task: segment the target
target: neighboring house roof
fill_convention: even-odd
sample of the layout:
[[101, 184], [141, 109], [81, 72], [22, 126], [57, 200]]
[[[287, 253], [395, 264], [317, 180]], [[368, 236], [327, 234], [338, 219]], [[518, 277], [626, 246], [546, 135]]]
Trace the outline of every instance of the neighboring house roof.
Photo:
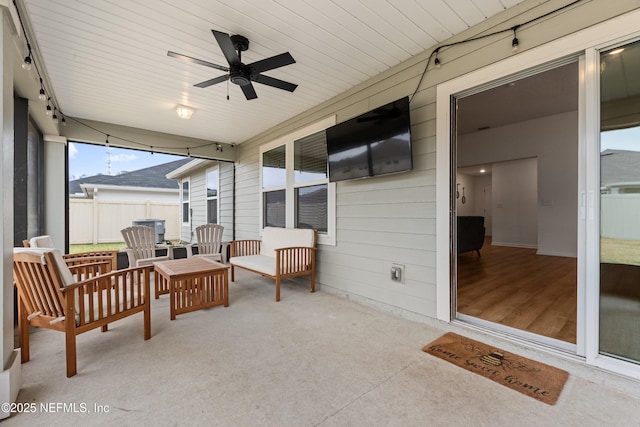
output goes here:
[[193, 172], [203, 167], [213, 165], [219, 162], [216, 161], [204, 159], [192, 159], [192, 161], [181, 165], [177, 167], [166, 175], [166, 179], [176, 179], [176, 180], [188, 175]]
[[190, 158], [186, 158], [170, 162], [113, 176], [101, 174], [77, 179], [69, 182], [69, 194], [78, 194], [84, 192], [82, 186], [93, 185], [115, 187], [137, 187], [167, 189], [180, 189], [177, 181], [165, 177], [168, 173], [194, 160]]
[[640, 151], [616, 150], [608, 149], [601, 153], [601, 187], [618, 186], [629, 184], [636, 186], [640, 180], [640, 174], [639, 170], [640, 160]]

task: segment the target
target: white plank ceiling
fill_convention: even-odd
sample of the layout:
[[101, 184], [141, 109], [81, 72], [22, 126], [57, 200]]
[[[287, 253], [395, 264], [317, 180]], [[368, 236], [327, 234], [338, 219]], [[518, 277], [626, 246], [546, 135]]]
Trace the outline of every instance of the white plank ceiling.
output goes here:
[[[18, 0], [26, 14], [32, 47], [38, 51], [52, 98], [64, 115], [226, 143], [239, 143], [327, 100], [523, 0], [126, 0]], [[211, 29], [245, 36], [250, 40], [249, 50], [242, 53], [242, 62], [246, 64], [288, 51], [297, 63], [265, 72], [269, 76], [299, 85], [293, 93], [254, 83], [258, 98], [247, 101], [238, 85], [223, 83], [200, 89], [193, 84], [226, 74], [218, 70], [168, 57], [166, 51], [173, 51], [209, 62], [226, 66], [226, 61], [212, 33]], [[190, 120], [181, 120], [174, 111], [178, 103], [193, 107], [196, 111]]]

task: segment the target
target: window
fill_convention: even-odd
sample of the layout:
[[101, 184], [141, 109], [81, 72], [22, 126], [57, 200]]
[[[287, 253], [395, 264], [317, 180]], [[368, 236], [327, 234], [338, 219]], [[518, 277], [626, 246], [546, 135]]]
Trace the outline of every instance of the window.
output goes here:
[[182, 202], [182, 223], [187, 225], [190, 221], [190, 180], [186, 179], [182, 181], [181, 204]]
[[215, 168], [207, 171], [206, 176], [206, 189], [207, 223], [212, 223], [217, 224], [219, 216], [218, 215], [219, 183], [219, 170], [217, 166]]
[[279, 227], [284, 228], [286, 225], [285, 190], [268, 191], [264, 193], [264, 204], [263, 208], [264, 216], [264, 226]]
[[335, 123], [335, 117], [331, 118], [315, 124], [271, 143], [261, 148], [261, 221], [263, 226], [316, 229], [319, 233], [319, 243], [335, 245], [335, 184], [328, 181], [327, 154], [325, 129]]
[[265, 151], [262, 155], [262, 175], [263, 201], [263, 226], [282, 227], [286, 227], [286, 213], [285, 204], [286, 196], [285, 192], [286, 182], [286, 146], [284, 145]]
[[294, 141], [294, 176], [295, 198], [295, 227], [316, 229], [320, 232], [326, 233], [328, 220], [327, 213], [328, 184], [326, 139], [324, 130]]

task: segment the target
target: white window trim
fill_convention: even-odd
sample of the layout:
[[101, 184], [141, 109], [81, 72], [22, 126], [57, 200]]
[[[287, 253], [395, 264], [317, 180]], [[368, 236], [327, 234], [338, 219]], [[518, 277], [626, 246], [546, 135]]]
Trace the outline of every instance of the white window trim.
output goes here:
[[[182, 225], [189, 225], [191, 221], [191, 215], [190, 215], [192, 207], [191, 206], [191, 196], [192, 190], [190, 181], [191, 181], [190, 177], [186, 178], [183, 178], [180, 183], [180, 197], [181, 219]], [[187, 202], [189, 206], [189, 211], [188, 209], [189, 214], [187, 219], [183, 218], [184, 212], [184, 205], [185, 201], [183, 199], [183, 187], [185, 182], [189, 183], [188, 184], [188, 198]]]
[[[593, 153], [584, 153], [598, 145], [599, 119], [598, 87], [597, 83], [598, 61], [595, 50], [626, 43], [640, 36], [637, 25], [640, 20], [640, 10], [636, 10], [598, 24], [451, 80], [437, 86], [436, 151], [437, 176], [436, 195], [436, 258], [438, 267], [436, 287], [437, 319], [447, 322], [451, 322], [450, 257], [450, 229], [449, 225], [450, 187], [450, 97], [465, 90], [571, 55], [579, 55], [585, 58], [584, 72], [581, 76], [580, 88], [582, 97], [579, 101], [581, 110], [579, 137], [583, 140], [578, 144], [583, 147], [579, 161], [593, 167]], [[584, 319], [583, 324], [578, 326], [578, 354], [583, 353], [588, 364], [640, 380], [640, 368], [635, 364], [599, 354], [598, 334], [592, 331], [599, 331], [599, 290], [593, 281], [597, 278], [599, 239], [594, 230], [598, 230], [599, 216], [595, 214], [597, 206], [587, 202], [587, 211], [594, 211], [593, 217], [587, 212], [585, 240], [587, 272], [578, 271], [586, 277], [584, 289], [579, 289], [578, 298], [587, 300], [584, 307], [577, 307], [585, 313], [578, 313], [578, 324]], [[587, 200], [597, 200], [596, 194], [590, 195], [599, 184], [592, 173], [588, 173], [586, 187], [580, 187], [579, 192], [586, 192]]]
[[[204, 191], [206, 216], [205, 220], [208, 224], [209, 212], [209, 206], [208, 201], [213, 199], [217, 199], [216, 208], [217, 212], [216, 213], [217, 223], [220, 224], [220, 169], [218, 164], [214, 166], [206, 169], [205, 172], [205, 187]], [[208, 173], [217, 170], [217, 193], [215, 197], [208, 197]]]
[[[278, 190], [285, 190], [285, 195], [288, 202], [286, 205], [286, 219], [285, 223], [287, 228], [294, 228], [295, 220], [295, 204], [293, 203], [295, 188], [323, 184], [328, 184], [327, 199], [327, 233], [318, 233], [318, 244], [336, 246], [336, 184], [327, 180], [311, 181], [303, 183], [295, 184], [294, 179], [294, 141], [301, 138], [326, 129], [336, 124], [336, 116], [333, 115], [329, 117], [310, 125], [290, 133], [260, 147], [259, 154], [260, 158], [259, 167], [259, 218], [260, 233], [264, 227], [263, 206], [263, 193]], [[263, 177], [263, 153], [283, 145], [286, 146], [286, 185], [283, 187], [276, 187], [265, 189], [262, 187]]]

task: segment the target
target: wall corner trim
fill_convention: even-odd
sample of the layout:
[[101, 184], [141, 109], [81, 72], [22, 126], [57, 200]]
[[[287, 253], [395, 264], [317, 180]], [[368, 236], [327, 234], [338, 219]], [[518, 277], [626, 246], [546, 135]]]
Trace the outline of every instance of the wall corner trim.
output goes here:
[[67, 138], [62, 136], [54, 135], [44, 135], [44, 137], [43, 137], [45, 142], [52, 142], [56, 143], [67, 144]]

